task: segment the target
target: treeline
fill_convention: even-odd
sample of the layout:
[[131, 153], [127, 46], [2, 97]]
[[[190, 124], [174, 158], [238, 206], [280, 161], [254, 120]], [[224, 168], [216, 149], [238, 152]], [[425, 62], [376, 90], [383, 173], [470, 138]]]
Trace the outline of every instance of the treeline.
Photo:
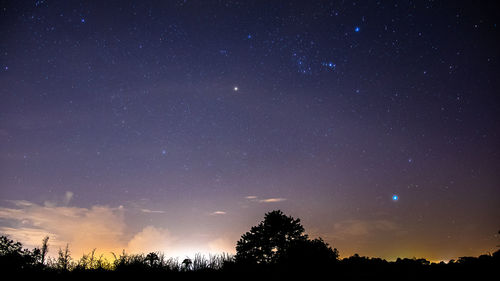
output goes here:
[[84, 255], [78, 259], [72, 259], [68, 247], [59, 250], [57, 257], [46, 258], [47, 251], [42, 251], [47, 239], [41, 248], [29, 249], [24, 249], [21, 243], [12, 240], [5, 236], [0, 236], [0, 268], [2, 273], [40, 274], [54, 277], [83, 276], [117, 276], [172, 275], [177, 275], [185, 273], [202, 275], [206, 274], [223, 275], [244, 274], [248, 276], [254, 274], [261, 274], [268, 277], [275, 275], [292, 274], [329, 274], [345, 280], [353, 280], [382, 277], [386, 279], [414, 280], [430, 277], [453, 277], [459, 280], [463, 278], [476, 278], [482, 276], [491, 276], [497, 272], [500, 265], [500, 250], [490, 255], [482, 255], [478, 257], [463, 257], [444, 263], [432, 263], [424, 259], [411, 259], [405, 258], [390, 262], [383, 259], [363, 257], [356, 254], [350, 257], [342, 259], [337, 258], [328, 262], [310, 260], [311, 257], [306, 257], [291, 264], [285, 262], [269, 263], [256, 263], [252, 264], [240, 261], [234, 256], [226, 254], [209, 256], [195, 255], [192, 259], [188, 258], [181, 260], [174, 258], [168, 258], [160, 252], [154, 252], [147, 254], [128, 254], [124, 252], [115, 255], [110, 259], [95, 255], [95, 251]]
[[109, 259], [95, 254], [95, 250], [77, 259], [71, 257], [69, 246], [59, 250], [56, 257], [48, 257], [49, 237], [44, 238], [39, 248], [25, 249], [21, 243], [10, 239], [6, 236], [0, 236], [0, 272], [4, 273], [8, 272], [21, 274], [50, 275], [49, 278], [76, 278], [89, 275], [101, 277], [144, 277], [144, 275], [166, 276], [177, 275], [187, 276], [210, 275], [240, 277], [268, 278], [289, 276], [293, 277], [307, 275], [329, 276], [329, 279], [354, 280], [365, 280], [375, 278], [402, 280], [414, 280], [442, 278], [459, 280], [466, 279], [492, 279], [491, 276], [498, 278], [500, 265], [500, 251], [475, 257], [462, 257], [448, 262], [432, 263], [424, 259], [399, 259], [390, 262], [383, 259], [363, 257], [356, 254], [340, 260], [338, 251], [332, 248], [320, 238], [311, 239], [305, 234], [300, 220], [285, 215], [278, 210], [266, 214], [264, 220], [258, 225], [251, 228], [249, 232], [242, 235], [236, 246], [236, 256], [227, 254], [204, 256], [198, 254], [191, 258], [182, 259], [168, 258], [161, 252], [153, 252], [146, 254], [113, 253], [113, 257]]

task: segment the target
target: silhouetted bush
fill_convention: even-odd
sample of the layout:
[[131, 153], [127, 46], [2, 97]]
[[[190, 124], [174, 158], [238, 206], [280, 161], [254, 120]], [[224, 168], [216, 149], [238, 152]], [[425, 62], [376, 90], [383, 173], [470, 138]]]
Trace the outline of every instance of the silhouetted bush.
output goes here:
[[11, 240], [6, 236], [0, 236], [0, 269], [5, 270], [13, 271], [26, 270], [34, 270], [43, 267], [43, 262], [42, 253], [40, 249], [36, 248], [30, 251], [29, 249], [23, 249], [22, 243]]
[[328, 244], [320, 238], [319, 239], [309, 240], [300, 240], [292, 241], [287, 249], [284, 250], [278, 261], [282, 265], [291, 269], [300, 270], [306, 270], [313, 271], [324, 270], [334, 265], [337, 261], [339, 255], [337, 249], [331, 249]]

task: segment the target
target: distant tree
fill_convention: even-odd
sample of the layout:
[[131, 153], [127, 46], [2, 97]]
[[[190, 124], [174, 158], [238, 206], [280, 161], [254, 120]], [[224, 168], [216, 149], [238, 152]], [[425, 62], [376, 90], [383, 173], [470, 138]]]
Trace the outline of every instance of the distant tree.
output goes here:
[[[500, 260], [500, 249], [499, 249], [493, 253], [492, 256], [494, 259], [499, 260]], [[499, 236], [500, 238], [500, 231], [498, 231]], [[500, 247], [500, 245], [497, 245], [497, 247]]]
[[302, 269], [315, 270], [320, 270], [332, 265], [333, 264], [338, 261], [339, 254], [337, 249], [333, 249], [325, 242], [320, 238], [312, 240], [301, 240], [293, 241], [280, 257], [279, 262], [296, 269], [302, 266]]
[[265, 214], [264, 220], [260, 222], [258, 226], [253, 226], [250, 231], [242, 235], [240, 240], [237, 243], [236, 249], [237, 253], [235, 257], [238, 262], [247, 262], [259, 264], [267, 264], [277, 262], [279, 258], [293, 242], [300, 241], [306, 241], [308, 237], [304, 233], [304, 228], [300, 223], [300, 219], [295, 219], [292, 217], [284, 215], [279, 209]]
[[7, 237], [8, 236], [1, 236], [0, 239], [0, 256], [5, 256], [15, 254], [21, 254], [22, 252], [22, 244], [19, 242], [15, 242]]
[[23, 244], [10, 239], [6, 236], [0, 236], [0, 268], [10, 270], [22, 270], [31, 269], [35, 268], [40, 257], [40, 250], [36, 248], [31, 251], [28, 249], [23, 249]]

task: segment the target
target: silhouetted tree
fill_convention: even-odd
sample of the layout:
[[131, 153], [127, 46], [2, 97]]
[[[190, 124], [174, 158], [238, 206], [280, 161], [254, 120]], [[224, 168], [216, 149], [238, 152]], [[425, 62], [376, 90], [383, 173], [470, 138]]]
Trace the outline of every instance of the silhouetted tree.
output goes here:
[[334, 264], [338, 260], [339, 254], [337, 249], [333, 249], [325, 242], [320, 238], [312, 240], [300, 240], [292, 241], [290, 245], [280, 257], [279, 262], [296, 269], [299, 267], [304, 270], [322, 270]]
[[14, 254], [20, 254], [22, 251], [22, 244], [19, 242], [15, 242], [7, 237], [5, 236], [1, 236], [0, 239], [0, 256], [4, 256]]
[[[500, 249], [499, 249], [493, 253], [492, 256], [492, 257], [498, 261], [500, 261]], [[500, 231], [498, 231], [499, 236], [500, 238]], [[500, 247], [500, 245], [497, 245], [497, 247]]]
[[236, 260], [239, 262], [262, 264], [276, 263], [281, 255], [294, 241], [306, 241], [308, 236], [304, 234], [304, 228], [300, 223], [300, 219], [295, 219], [292, 217], [284, 215], [279, 209], [265, 214], [264, 220], [256, 226], [253, 226], [250, 231], [242, 235], [236, 246]]
[[42, 241], [41, 253], [41, 264], [43, 265], [45, 261], [45, 258], [48, 252], [48, 243], [49, 237], [47, 236], [45, 237], [44, 237]]
[[28, 249], [23, 249], [22, 243], [13, 241], [6, 236], [0, 236], [0, 268], [11, 270], [22, 270], [31, 269], [35, 268], [40, 258], [40, 250], [36, 248], [31, 251]]

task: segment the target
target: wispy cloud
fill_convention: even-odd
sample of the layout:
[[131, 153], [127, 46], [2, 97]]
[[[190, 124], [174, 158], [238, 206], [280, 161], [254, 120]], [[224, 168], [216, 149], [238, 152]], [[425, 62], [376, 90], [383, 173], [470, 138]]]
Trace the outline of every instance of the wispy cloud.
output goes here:
[[166, 212], [164, 211], [158, 210], [142, 209], [141, 208], [141, 212], [146, 213], [155, 213], [162, 214]]
[[30, 202], [25, 200], [6, 200], [6, 201], [11, 203], [15, 205], [15, 206], [22, 207], [28, 207], [33, 205], [34, 204]]
[[274, 203], [286, 201], [286, 199], [284, 198], [269, 198], [265, 199], [261, 199], [257, 201], [260, 203]]
[[210, 214], [212, 215], [223, 215], [228, 214], [224, 211], [215, 211]]
[[64, 205], [68, 205], [72, 199], [74, 195], [74, 193], [70, 191], [66, 191], [63, 201]]
[[259, 197], [257, 196], [247, 196], [244, 198], [250, 201], [261, 203], [273, 203], [282, 202], [288, 200], [285, 198], [278, 198], [280, 197], [272, 198], [267, 198], [259, 199]]

